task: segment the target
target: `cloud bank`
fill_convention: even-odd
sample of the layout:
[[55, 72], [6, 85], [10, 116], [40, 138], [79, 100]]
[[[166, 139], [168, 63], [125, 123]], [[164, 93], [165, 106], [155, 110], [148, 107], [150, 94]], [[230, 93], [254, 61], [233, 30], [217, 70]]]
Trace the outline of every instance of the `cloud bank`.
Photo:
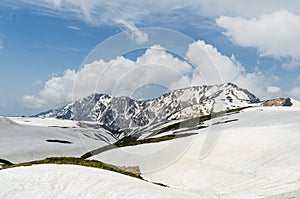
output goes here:
[[238, 17], [232, 17], [222, 16], [217, 19], [216, 22], [222, 28], [226, 29], [225, 35], [229, 37], [235, 44], [245, 47], [254, 47], [258, 49], [261, 56], [273, 56], [279, 59], [284, 58], [287, 60], [283, 64], [284, 67], [290, 68], [299, 67], [300, 65], [300, 16], [286, 10], [283, 10], [269, 14], [264, 14], [257, 18], [253, 18], [249, 19]]
[[216, 17], [222, 15], [234, 17], [238, 16], [247, 17], [254, 17], [260, 15], [277, 11], [281, 9], [289, 10], [297, 14], [300, 14], [299, 8], [300, 4], [299, 0], [288, 0], [284, 1], [278, 0], [266, 0], [262, 1], [258, 0], [252, 0], [251, 2], [244, 0], [239, 1], [233, 0], [223, 1], [225, 0], [190, 0], [183, 3], [179, 0], [149, 1], [113, 0], [115, 1], [93, 0], [29, 0], [13, 1], [3, 0], [11, 4], [20, 5], [18, 4], [36, 6], [36, 10], [48, 14], [64, 17], [65, 16], [70, 16], [82, 19], [94, 24], [102, 24], [110, 22], [116, 18], [118, 18], [138, 23], [146, 19], [149, 20], [156, 20], [176, 12], [184, 11], [192, 15], [198, 16], [201, 15]]
[[132, 96], [136, 89], [152, 83], [158, 83], [170, 89], [176, 89], [194, 85], [204, 85], [219, 84], [227, 82], [232, 82], [255, 93], [260, 97], [267, 97], [266, 93], [268, 86], [265, 75], [258, 70], [252, 73], [246, 73], [244, 68], [239, 62], [235, 60], [234, 56], [230, 57], [221, 54], [216, 48], [200, 40], [190, 44], [186, 54], [186, 60], [175, 57], [160, 46], [155, 45], [147, 49], [144, 54], [139, 57], [135, 61], [119, 56], [112, 60], [108, 61], [99, 60], [85, 65], [78, 71], [70, 70], [66, 70], [62, 76], [52, 78], [45, 83], [44, 87], [37, 96], [27, 95], [22, 97], [21, 101], [26, 107], [31, 106], [31, 108], [54, 107], [58, 105], [82, 98], [94, 93], [106, 93], [115, 96]]

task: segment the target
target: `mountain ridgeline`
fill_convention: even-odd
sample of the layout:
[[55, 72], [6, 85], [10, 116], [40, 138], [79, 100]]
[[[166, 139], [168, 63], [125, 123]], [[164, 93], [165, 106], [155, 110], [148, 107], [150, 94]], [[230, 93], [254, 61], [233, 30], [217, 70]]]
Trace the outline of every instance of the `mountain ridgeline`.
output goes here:
[[51, 117], [81, 121], [96, 121], [112, 130], [124, 129], [132, 127], [143, 126], [165, 120], [178, 119], [183, 119], [208, 115], [212, 113], [246, 106], [260, 102], [258, 98], [245, 89], [242, 89], [231, 83], [209, 86], [204, 85], [200, 86], [194, 86], [175, 90], [165, 94], [157, 98], [149, 100], [136, 100], [126, 96], [115, 97], [105, 94], [93, 94], [87, 97], [69, 104], [57, 110], [52, 110], [35, 115], [39, 117]]

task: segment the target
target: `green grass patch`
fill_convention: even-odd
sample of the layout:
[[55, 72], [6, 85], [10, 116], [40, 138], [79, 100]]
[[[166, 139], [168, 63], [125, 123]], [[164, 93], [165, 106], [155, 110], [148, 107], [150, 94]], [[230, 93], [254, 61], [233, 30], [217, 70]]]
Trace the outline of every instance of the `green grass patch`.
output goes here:
[[119, 173], [133, 177], [140, 179], [143, 179], [140, 175], [126, 171], [114, 165], [104, 163], [99, 161], [93, 160], [86, 160], [81, 158], [69, 157], [53, 157], [49, 158], [46, 158], [46, 159], [28, 162], [26, 162], [18, 164], [4, 165], [1, 169], [5, 169], [23, 166], [29, 166], [41, 164], [66, 164], [77, 165], [96, 168], [103, 169]]
[[153, 184], [165, 187], [169, 187], [167, 185], [160, 183], [148, 181], [143, 179], [140, 174], [133, 173], [120, 168], [120, 167], [110, 164], [104, 163], [100, 161], [94, 160], [86, 160], [81, 158], [69, 157], [52, 157], [41, 160], [27, 162], [16, 164], [11, 163], [3, 165], [3, 166], [0, 170], [18, 167], [25, 166], [29, 166], [43, 164], [64, 164], [77, 165], [96, 168], [112, 171], [118, 173], [132, 177], [140, 179]]

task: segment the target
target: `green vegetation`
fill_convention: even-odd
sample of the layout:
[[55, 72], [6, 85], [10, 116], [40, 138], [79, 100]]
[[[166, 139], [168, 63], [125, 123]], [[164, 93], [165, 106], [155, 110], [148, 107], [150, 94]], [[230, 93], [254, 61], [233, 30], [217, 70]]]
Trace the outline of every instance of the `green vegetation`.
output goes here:
[[103, 169], [119, 173], [133, 177], [141, 179], [144, 179], [139, 175], [131, 172], [125, 171], [125, 170], [113, 165], [94, 160], [86, 160], [81, 158], [69, 157], [52, 157], [50, 158], [46, 158], [46, 159], [28, 162], [26, 162], [18, 164], [5, 165], [1, 168], [3, 169], [12, 168], [22, 166], [30, 166], [38, 164], [68, 164], [77, 165], [96, 168]]
[[[143, 180], [160, 186], [167, 187], [169, 186], [160, 183], [148, 181], [143, 179], [140, 174], [135, 173], [127, 171], [126, 170], [121, 168], [114, 165], [104, 163], [100, 161], [94, 160], [86, 160], [81, 158], [69, 157], [52, 157], [41, 160], [26, 162], [17, 164], [13, 164], [7, 161], [8, 164], [3, 165], [3, 166], [0, 170], [5, 169], [23, 166], [29, 166], [41, 164], [62, 164], [79, 165], [81, 166], [92, 167], [107, 170], [115, 172], [129, 176]], [[0, 160], [4, 160], [2, 159], [0, 159]]]

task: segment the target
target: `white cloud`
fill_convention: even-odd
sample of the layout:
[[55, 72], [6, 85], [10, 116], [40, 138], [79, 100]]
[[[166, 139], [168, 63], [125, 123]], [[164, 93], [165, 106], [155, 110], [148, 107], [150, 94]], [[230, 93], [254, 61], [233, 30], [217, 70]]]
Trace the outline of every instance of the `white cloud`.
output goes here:
[[79, 71], [74, 95], [76, 100], [94, 92], [98, 92], [112, 94], [116, 96], [124, 95], [131, 96], [135, 90], [139, 87], [156, 81], [173, 89], [172, 84], [182, 77], [186, 75], [186, 73], [191, 72], [191, 67], [187, 63], [175, 58], [158, 45], [155, 45], [150, 48], [140, 57], [135, 61], [123, 57], [119, 57], [106, 63], [102, 60], [98, 61], [86, 65]]
[[[244, 17], [254, 17], [268, 13], [275, 12], [281, 9], [286, 9], [296, 14], [300, 14], [299, 5], [300, 7], [300, 2], [296, 0], [288, 0], [284, 1], [278, 0], [266, 0], [262, 1], [258, 0], [252, 0], [251, 2], [243, 0], [242, 1], [230, 0], [226, 1], [222, 0], [206, 1], [208, 0], [191, 0], [184, 3], [179, 0], [149, 1], [113, 0], [115, 1], [91, 0], [34, 0], [23, 0], [26, 4], [34, 7], [35, 11], [39, 11], [43, 14], [52, 15], [65, 18], [73, 18], [83, 20], [88, 23], [94, 25], [101, 25], [118, 26], [120, 22], [118, 21], [121, 19], [133, 25], [133, 27], [142, 24], [146, 24], [146, 26], [152, 26], [158, 22], [160, 26], [163, 24], [168, 27], [171, 25], [176, 24], [190, 25], [197, 28], [201, 25], [190, 18], [196, 19], [205, 16], [215, 18], [221, 15], [235, 17], [239, 16]], [[131, 30], [130, 25], [122, 24]], [[177, 17], [174, 17], [174, 13], [180, 17], [179, 21]], [[18, 4], [18, 1], [10, 3], [13, 4]], [[209, 26], [215, 26], [215, 24], [210, 23]], [[140, 38], [145, 38], [142, 33]]]
[[47, 104], [47, 101], [44, 100], [40, 98], [30, 95], [25, 95], [27, 96], [23, 96], [20, 100], [20, 104], [21, 103], [23, 107], [27, 108], [38, 109], [43, 108], [43, 106]]
[[[116, 18], [119, 18], [136, 23], [144, 20], [144, 19], [156, 21], [175, 12], [177, 13], [182, 11], [191, 15], [199, 16], [200, 15], [216, 17], [221, 15], [232, 16], [252, 17], [277, 11], [281, 9], [285, 9], [300, 14], [299, 8], [300, 4], [299, 0], [263, 0], [265, 1], [257, 0], [252, 0], [251, 2], [244, 0], [237, 1], [235, 0], [216, 0], [212, 1], [202, 0], [190, 0], [183, 3], [181, 0], [146, 1], [118, 0], [111, 1], [97, 0], [27, 0], [22, 0], [28, 4], [36, 6], [41, 9], [36, 9], [47, 13], [55, 11], [57, 16], [63, 16], [68, 15], [68, 16], [80, 18], [95, 24], [103, 23], [107, 24]], [[17, 4], [21, 1], [12, 1], [11, 4]]]
[[192, 63], [197, 66], [198, 73], [194, 73], [194, 75], [192, 79], [192, 83], [196, 85], [207, 84], [220, 84], [226, 82], [231, 82], [236, 84], [243, 88], [245, 88], [262, 98], [267, 98], [266, 91], [267, 85], [266, 78], [262, 72], [257, 69], [254, 73], [246, 73], [244, 67], [237, 61], [236, 61], [234, 55], [230, 58], [226, 56], [221, 54], [216, 48], [209, 44], [207, 44], [203, 41], [198, 41], [192, 44], [191, 44], [187, 53], [187, 56]]
[[69, 25], [71, 26], [66, 26], [67, 28], [73, 30], [77, 31], [82, 30], [78, 27], [74, 26]]
[[55, 104], [60, 104], [67, 101], [71, 101], [73, 96], [72, 91], [74, 87], [74, 82], [76, 79], [77, 75], [75, 71], [73, 70], [66, 70], [63, 76], [61, 77], [54, 77], [46, 82], [43, 90], [39, 92], [40, 97], [45, 101], [46, 101], [52, 104], [57, 103]]
[[284, 66], [289, 67], [295, 67], [300, 65], [300, 20], [300, 16], [292, 13], [286, 10], [283, 10], [269, 14], [264, 14], [257, 18], [246, 19], [239, 17], [232, 17], [222, 16], [217, 19], [216, 23], [227, 31], [224, 34], [231, 38], [232, 41], [238, 45], [246, 47], [254, 47], [258, 49], [261, 56], [273, 56], [277, 58], [289, 58]]
[[[10, 4], [21, 8], [30, 8], [39, 13], [53, 16], [63, 18], [79, 19], [96, 26], [102, 25], [115, 26], [119, 26], [119, 19], [129, 22], [139, 27], [139, 25], [148, 26], [176, 27], [189, 26], [197, 29], [204, 26], [207, 28], [216, 28], [216, 25], [208, 20], [203, 21], [191, 19], [200, 19], [204, 16], [214, 18], [221, 15], [235, 17], [239, 16], [246, 17], [255, 17], [263, 14], [277, 11], [281, 9], [289, 10], [296, 14], [300, 14], [299, 8], [300, 4], [299, 0], [263, 0], [252, 0], [251, 2], [244, 0], [239, 1], [233, 0], [216, 0], [212, 1], [202, 0], [190, 0], [183, 3], [179, 0], [147, 1], [117, 0], [112, 1], [96, 0], [23, 0], [19, 1], [11, 1]], [[179, 19], [173, 15], [175, 14], [181, 18]]]
[[297, 100], [300, 100], [300, 87], [298, 86], [299, 87], [295, 87], [289, 92], [289, 96]]
[[283, 61], [282, 62], [282, 67], [288, 69], [292, 69], [298, 67], [300, 67], [300, 56], [298, 57], [288, 57], [288, 59], [286, 59]]
[[61, 0], [51, 0], [51, 1], [55, 7], [57, 7], [61, 6]]
[[[203, 78], [206, 84], [219, 84], [225, 82], [231, 82], [237, 79], [243, 71], [244, 69], [239, 63], [235, 61], [234, 56], [232, 59], [225, 56], [220, 53], [216, 48], [211, 45], [207, 44], [203, 41], [197, 41], [190, 45], [186, 56], [191, 62], [197, 66], [197, 70]], [[196, 72], [195, 75], [199, 75]], [[194, 77], [197, 78], [199, 77]]]
[[62, 104], [62, 103], [71, 102], [73, 98], [73, 93], [74, 83], [76, 79], [77, 75], [75, 71], [71, 70], [66, 70], [63, 76], [59, 77], [53, 77], [45, 83], [44, 88], [39, 92], [38, 96], [32, 95], [26, 95], [21, 98], [20, 101], [23, 107], [27, 108], [40, 109], [46, 107], [56, 106]]
[[267, 92], [272, 93], [277, 93], [281, 91], [281, 88], [277, 86], [270, 86], [267, 88]]
[[119, 23], [126, 27], [130, 32], [132, 40], [133, 40], [138, 44], [143, 44], [147, 42], [148, 40], [148, 35], [140, 30], [140, 29], [137, 28], [133, 22], [130, 22], [122, 19], [118, 19], [117, 18], [116, 23]]
[[186, 53], [186, 59], [195, 66], [193, 67], [185, 61], [177, 58], [158, 45], [155, 45], [150, 48], [141, 56], [134, 61], [122, 57], [118, 57], [110, 61], [99, 60], [85, 65], [77, 72], [67, 69], [62, 77], [54, 77], [47, 81], [44, 87], [37, 96], [24, 96], [21, 101], [27, 106], [32, 106], [36, 108], [40, 108], [45, 105], [52, 107], [88, 96], [93, 93], [105, 93], [117, 96], [132, 96], [137, 89], [144, 85], [155, 83], [162, 85], [170, 90], [185, 87], [192, 85], [213, 84], [219, 84], [227, 82], [232, 82], [237, 84], [243, 88], [247, 89], [260, 97], [266, 97], [267, 83], [265, 76], [258, 70], [252, 73], [246, 73], [244, 68], [240, 63], [235, 60], [234, 55], [230, 58], [222, 54], [214, 47], [202, 41], [198, 41], [189, 45], [188, 51]]
[[[21, 101], [26, 106], [32, 106], [35, 108], [39, 108], [43, 105], [55, 106], [64, 102], [66, 103], [76, 99], [82, 98], [96, 92], [101, 93], [107, 93], [116, 96], [125, 95], [129, 96], [133, 94], [138, 87], [152, 83], [158, 82], [172, 89], [178, 80], [190, 73], [192, 69], [189, 64], [174, 57], [158, 45], [154, 45], [146, 51], [144, 55], [140, 57], [135, 61], [130, 60], [123, 57], [117, 57], [116, 59], [106, 62], [102, 60], [95, 61], [92, 63], [84, 65], [78, 72], [71, 70], [66, 70], [63, 76], [59, 77], [54, 77], [47, 81], [43, 89], [39, 92], [38, 96], [24, 96]], [[183, 80], [179, 86], [186, 86], [190, 85], [187, 79], [184, 84]]]

